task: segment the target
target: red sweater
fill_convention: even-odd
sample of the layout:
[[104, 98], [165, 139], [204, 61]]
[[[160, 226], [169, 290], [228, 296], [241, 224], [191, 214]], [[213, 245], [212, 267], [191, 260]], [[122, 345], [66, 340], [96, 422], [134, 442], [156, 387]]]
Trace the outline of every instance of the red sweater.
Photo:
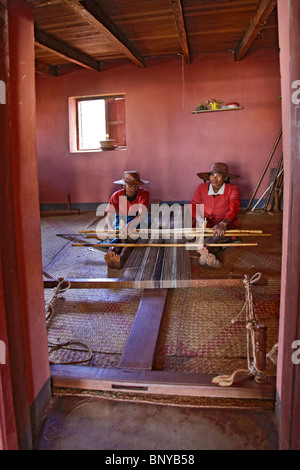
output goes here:
[[195, 224], [195, 208], [196, 204], [204, 204], [204, 216], [207, 220], [207, 227], [211, 227], [220, 222], [225, 218], [229, 219], [230, 223], [228, 224], [228, 228], [236, 228], [238, 223], [237, 217], [240, 211], [241, 200], [240, 199], [240, 192], [238, 187], [229, 183], [225, 183], [224, 194], [216, 195], [217, 196], [208, 195], [209, 183], [203, 183], [198, 185], [190, 202], [192, 204], [193, 224]]
[[[108, 206], [113, 206], [117, 214], [122, 215], [127, 215], [129, 212], [131, 206], [135, 204], [142, 205], [144, 205], [147, 209], [149, 208], [149, 204], [150, 194], [148, 190], [142, 188], [138, 188], [137, 194], [135, 199], [134, 200], [130, 202], [129, 200], [124, 199], [124, 201], [126, 201], [126, 206], [123, 208], [125, 212], [124, 214], [120, 214], [120, 210], [119, 199], [121, 195], [124, 198], [126, 198], [125, 191], [124, 189], [114, 192], [110, 199], [106, 211], [108, 212], [112, 212], [112, 208]], [[126, 207], [127, 205], [127, 214], [126, 211]]]

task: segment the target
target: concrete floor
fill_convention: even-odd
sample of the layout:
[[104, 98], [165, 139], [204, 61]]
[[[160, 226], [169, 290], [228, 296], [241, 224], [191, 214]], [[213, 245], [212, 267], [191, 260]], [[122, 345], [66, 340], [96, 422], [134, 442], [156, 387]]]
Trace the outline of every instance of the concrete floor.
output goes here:
[[239, 409], [180, 406], [173, 406], [154, 403], [127, 401], [94, 397], [58, 396], [53, 399], [52, 407], [47, 417], [42, 433], [35, 446], [35, 450], [219, 450], [277, 450], [277, 434], [274, 411], [254, 408]]

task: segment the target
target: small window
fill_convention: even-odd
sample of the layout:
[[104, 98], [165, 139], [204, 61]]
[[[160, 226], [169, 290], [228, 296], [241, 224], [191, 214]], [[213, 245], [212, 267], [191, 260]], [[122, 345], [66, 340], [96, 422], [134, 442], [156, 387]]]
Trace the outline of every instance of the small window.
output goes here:
[[71, 151], [84, 151], [99, 150], [101, 140], [105, 140], [108, 135], [110, 139], [115, 139], [115, 142], [118, 147], [126, 147], [125, 112], [125, 95], [110, 95], [70, 98], [70, 110], [75, 112], [75, 119], [70, 119], [70, 126], [75, 125], [76, 129], [75, 134], [70, 128], [70, 135], [75, 137], [76, 142], [71, 143]]

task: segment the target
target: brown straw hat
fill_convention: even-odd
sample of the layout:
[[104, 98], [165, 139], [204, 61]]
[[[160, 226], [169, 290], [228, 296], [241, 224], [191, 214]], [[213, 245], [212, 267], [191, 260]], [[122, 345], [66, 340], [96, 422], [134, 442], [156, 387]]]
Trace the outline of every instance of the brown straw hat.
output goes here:
[[228, 165], [224, 163], [218, 162], [212, 164], [210, 170], [207, 172], [203, 172], [197, 173], [197, 176], [202, 179], [206, 181], [209, 180], [210, 174], [213, 173], [220, 173], [224, 175], [226, 179], [235, 179], [239, 178], [239, 175], [231, 174], [228, 171]]
[[123, 176], [122, 180], [114, 181], [114, 183], [124, 185], [126, 184], [131, 185], [140, 185], [149, 183], [149, 181], [141, 180], [140, 175], [140, 173], [136, 171], [125, 171], [123, 175]]

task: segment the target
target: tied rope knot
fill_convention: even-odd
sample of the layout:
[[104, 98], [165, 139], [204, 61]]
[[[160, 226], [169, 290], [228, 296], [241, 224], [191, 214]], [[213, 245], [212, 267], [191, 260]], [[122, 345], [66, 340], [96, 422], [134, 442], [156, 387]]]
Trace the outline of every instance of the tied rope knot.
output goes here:
[[249, 279], [249, 275], [245, 275], [243, 281], [245, 289], [245, 302], [240, 312], [231, 322], [235, 323], [245, 310], [247, 339], [247, 369], [237, 369], [232, 375], [221, 375], [213, 378], [212, 382], [221, 386], [231, 386], [234, 382], [236, 376], [240, 373], [261, 377], [264, 373], [258, 370], [256, 365], [255, 344], [255, 338], [256, 324], [254, 310], [253, 298], [251, 288], [254, 284], [258, 282], [261, 277], [261, 273], [258, 272]]
[[59, 294], [66, 291], [70, 288], [71, 284], [70, 281], [66, 280], [63, 278], [58, 278], [58, 284], [51, 299], [46, 303], [46, 321], [48, 321], [53, 312], [53, 305], [54, 301]]

